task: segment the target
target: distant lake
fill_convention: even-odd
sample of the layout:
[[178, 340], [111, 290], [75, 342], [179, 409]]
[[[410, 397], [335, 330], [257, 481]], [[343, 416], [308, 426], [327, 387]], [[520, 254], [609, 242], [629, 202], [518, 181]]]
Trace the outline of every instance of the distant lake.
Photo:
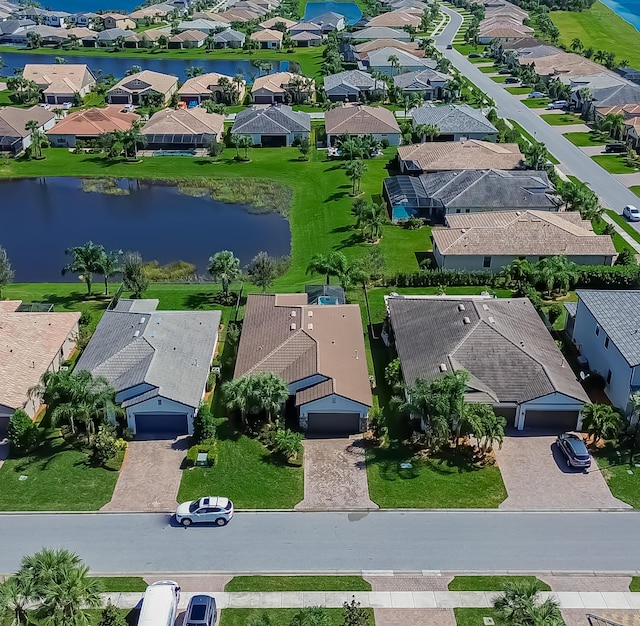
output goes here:
[[195, 264], [198, 273], [205, 274], [209, 256], [220, 250], [231, 249], [245, 266], [262, 249], [277, 257], [290, 253], [290, 232], [288, 220], [278, 214], [254, 214], [246, 206], [215, 201], [209, 196], [197, 197], [182, 194], [172, 185], [142, 180], [118, 179], [117, 184], [126, 194], [118, 195], [83, 191], [82, 178], [52, 178], [0, 181], [0, 224], [0, 245], [6, 249], [15, 271], [15, 282], [53, 282], [78, 280], [73, 276], [61, 277], [61, 268], [70, 260], [64, 253], [65, 249], [91, 240], [109, 249], [135, 250], [140, 252], [145, 260], [157, 260], [162, 264], [180, 259]]
[[621, 17], [633, 25], [636, 29], [640, 31], [640, 0], [602, 0], [602, 2], [616, 12]]
[[131, 12], [142, 3], [140, 0], [47, 0], [40, 5], [53, 10], [65, 11], [70, 13], [83, 12], [96, 12], [101, 9], [106, 11], [115, 10]]
[[[113, 74], [117, 78], [122, 77], [132, 66], [137, 65], [141, 68], [174, 75], [184, 82], [186, 78], [185, 71], [192, 66], [201, 67], [207, 72], [215, 72], [231, 76], [237, 75], [238, 71], [242, 72], [246, 79], [252, 82], [254, 77], [259, 75], [258, 70], [251, 66], [251, 61], [247, 59], [229, 60], [209, 60], [205, 58], [198, 59], [154, 58], [145, 57], [137, 58], [122, 57], [116, 54], [105, 56], [99, 56], [65, 55], [64, 50], [60, 50], [53, 54], [32, 54], [21, 52], [4, 52], [0, 55], [6, 67], [2, 68], [2, 74], [8, 76], [12, 75], [15, 69], [23, 69], [25, 64], [53, 64], [56, 56], [62, 56], [70, 63], [87, 64], [94, 74], [101, 71], [103, 75]], [[274, 72], [288, 70], [288, 61], [270, 61]]]
[[304, 17], [305, 20], [311, 20], [316, 17], [328, 12], [333, 12], [345, 16], [347, 23], [351, 25], [359, 21], [362, 17], [362, 13], [359, 7], [353, 2], [335, 2], [328, 1], [324, 2], [309, 2], [306, 6]]

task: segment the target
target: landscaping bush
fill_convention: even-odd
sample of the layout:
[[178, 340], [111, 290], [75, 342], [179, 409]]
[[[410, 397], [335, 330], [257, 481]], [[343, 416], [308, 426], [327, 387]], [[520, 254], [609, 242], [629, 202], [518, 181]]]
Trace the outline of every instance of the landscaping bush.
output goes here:
[[17, 409], [10, 417], [8, 425], [8, 437], [11, 453], [15, 455], [21, 455], [27, 453], [35, 444], [37, 440], [37, 427], [29, 416], [22, 409]]
[[92, 320], [92, 318], [91, 314], [88, 310], [83, 310], [79, 319], [79, 325], [82, 326], [86, 326], [90, 324]]
[[280, 456], [287, 461], [292, 460], [296, 460], [301, 448], [302, 434], [288, 429], [277, 429], [273, 438], [273, 453]]
[[208, 376], [207, 379], [205, 388], [207, 393], [209, 393], [214, 390], [216, 379], [217, 381], [218, 375], [215, 371], [211, 371]]
[[193, 435], [194, 440], [198, 443], [208, 440], [215, 440], [216, 436], [216, 427], [212, 413], [209, 405], [203, 402], [200, 405], [196, 414], [193, 419], [194, 430]]
[[551, 325], [554, 325], [556, 321], [560, 318], [563, 312], [563, 307], [558, 303], [553, 303], [549, 308], [547, 312], [547, 316]]
[[122, 439], [125, 441], [132, 441], [134, 437], [134, 433], [132, 428], [127, 427], [123, 429], [122, 434]]
[[628, 266], [637, 266], [636, 252], [630, 248], [624, 248], [619, 254], [615, 262], [615, 265]]
[[577, 268], [578, 276], [575, 287], [578, 289], [640, 289], [640, 266], [620, 265], [612, 266], [580, 266]]
[[98, 432], [91, 443], [90, 454], [91, 462], [96, 465], [103, 466], [109, 461], [115, 457], [118, 451], [118, 446], [116, 437], [115, 428], [108, 423], [99, 427]]
[[186, 457], [186, 464], [189, 468], [195, 466], [198, 454], [203, 453], [207, 453], [207, 462], [209, 466], [213, 466], [217, 461], [217, 456], [218, 452], [217, 448], [218, 444], [215, 439], [207, 439], [189, 448]]
[[422, 270], [411, 273], [399, 273], [388, 279], [388, 286], [403, 287], [427, 287], [450, 286], [494, 286], [499, 277], [491, 272], [479, 271], [451, 270], [444, 269], [436, 269], [434, 270]]

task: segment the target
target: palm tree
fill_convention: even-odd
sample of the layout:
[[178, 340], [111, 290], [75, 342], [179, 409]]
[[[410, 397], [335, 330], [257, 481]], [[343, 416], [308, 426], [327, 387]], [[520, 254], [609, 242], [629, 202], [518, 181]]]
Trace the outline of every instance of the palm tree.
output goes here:
[[612, 406], [600, 404], [589, 403], [584, 405], [583, 410], [583, 427], [591, 438], [594, 445], [601, 439], [609, 439], [618, 435], [622, 430], [624, 423], [618, 411]]
[[622, 137], [624, 131], [625, 123], [624, 113], [607, 113], [604, 119], [604, 123], [610, 134], [615, 140], [619, 137]]
[[192, 78], [203, 75], [205, 70], [201, 67], [191, 66], [185, 70], [185, 74], [188, 78]]
[[74, 273], [78, 273], [80, 278], [84, 281], [87, 287], [87, 294], [91, 295], [92, 291], [93, 273], [99, 272], [100, 262], [104, 253], [104, 248], [90, 241], [81, 246], [76, 246], [65, 250], [65, 254], [72, 256], [72, 262], [64, 266], [62, 270], [62, 275], [65, 275], [69, 272]]
[[510, 626], [559, 626], [562, 622], [561, 614], [558, 603], [550, 598], [541, 603], [540, 598], [540, 592], [537, 582], [525, 579], [506, 583], [503, 588], [503, 592], [494, 601], [494, 607], [498, 612], [501, 618]]
[[356, 227], [362, 230], [363, 238], [367, 241], [372, 242], [377, 240], [381, 237], [382, 231], [382, 227], [386, 221], [386, 209], [384, 205], [380, 204], [370, 204], [361, 198], [357, 198], [354, 202], [352, 213], [356, 218]]
[[390, 55], [387, 59], [387, 61], [391, 64], [392, 70], [399, 70], [400, 66], [399, 60], [397, 56], [398, 55]]
[[267, 420], [270, 424], [273, 417], [277, 416], [281, 411], [284, 404], [289, 399], [289, 393], [287, 385], [281, 377], [271, 372], [265, 372], [255, 376], [260, 408], [266, 412]]
[[141, 66], [137, 65], [133, 65], [132, 67], [125, 71], [125, 76], [130, 76], [141, 72], [142, 70]]
[[428, 138], [432, 142], [434, 138], [440, 135], [440, 129], [437, 125], [433, 124], [420, 124], [416, 129], [418, 135], [422, 138]]
[[167, 49], [168, 47], [169, 38], [165, 35], [161, 35], [157, 40], [157, 44], [160, 49]]
[[513, 286], [519, 294], [523, 294], [526, 288], [530, 284], [534, 271], [530, 263], [525, 259], [514, 259], [510, 265], [504, 268], [503, 274], [505, 278], [505, 282], [507, 286]]
[[598, 62], [602, 62], [605, 60], [606, 56], [606, 52], [605, 52], [601, 50], [597, 50], [593, 56], [594, 61]]
[[561, 292], [566, 293], [577, 277], [576, 264], [568, 260], [566, 256], [554, 256], [547, 257], [538, 262], [536, 266], [536, 274], [539, 280], [546, 286], [548, 295], [551, 296], [553, 290], [557, 285]]
[[330, 284], [330, 278], [337, 275], [338, 253], [339, 252], [332, 252], [326, 255], [319, 253], [314, 254], [309, 263], [306, 269], [307, 274], [317, 273], [326, 275], [326, 285]]
[[42, 159], [42, 150], [43, 146], [47, 145], [47, 139], [46, 135], [43, 131], [39, 122], [34, 120], [29, 120], [25, 125], [26, 130], [30, 131], [31, 143], [29, 147], [33, 158], [38, 159]]
[[140, 121], [137, 120], [132, 123], [130, 128], [122, 133], [122, 142], [124, 150], [125, 158], [136, 158], [138, 148], [147, 144], [147, 137], [141, 133], [142, 125]]
[[105, 291], [105, 295], [109, 295], [109, 278], [122, 272], [122, 262], [123, 250], [114, 250], [116, 251], [103, 252], [98, 264], [97, 273], [102, 274], [104, 279]]
[[248, 377], [244, 376], [224, 383], [221, 388], [227, 410], [236, 411], [240, 414], [241, 420], [243, 425], [247, 426], [247, 415], [251, 406], [251, 400], [247, 383]]
[[125, 36], [119, 36], [114, 40], [113, 45], [113, 47], [115, 51], [122, 51], [125, 47], [126, 41], [124, 37]]
[[215, 38], [215, 34], [211, 33], [209, 33], [206, 37], [204, 42], [206, 51], [209, 52], [215, 49], [215, 45], [216, 41]]
[[230, 251], [224, 250], [214, 254], [209, 260], [209, 265], [208, 270], [214, 279], [221, 282], [224, 297], [228, 297], [229, 285], [241, 275], [240, 265], [240, 260]]
[[66, 64], [67, 62], [66, 58], [58, 56], [54, 59], [55, 64]]
[[253, 144], [251, 136], [248, 135], [234, 134], [231, 139], [232, 143], [236, 149], [236, 158], [240, 160], [239, 151], [241, 148], [244, 149], [244, 159], [248, 161], [248, 152], [249, 148], [251, 148]]
[[[285, 428], [279, 428], [274, 435], [274, 449], [287, 460], [296, 460], [300, 450], [302, 439], [302, 434]], [[309, 617], [306, 617], [298, 621], [295, 615], [291, 622], [290, 626], [298, 625], [303, 626], [316, 626], [314, 625], [324, 626], [325, 622], [319, 619], [315, 620]]]
[[28, 31], [27, 34], [27, 47], [30, 49], [36, 49], [42, 47], [42, 36], [38, 33], [34, 31]]
[[530, 169], [537, 170], [544, 170], [549, 157], [546, 146], [543, 142], [533, 141], [526, 146], [524, 150], [527, 165]]
[[352, 195], [354, 195], [360, 191], [360, 186], [361, 178], [368, 169], [366, 164], [361, 160], [355, 160], [348, 163], [346, 169], [346, 174], [352, 182]]
[[32, 583], [28, 578], [24, 577], [12, 576], [5, 581], [0, 587], [0, 615], [10, 615], [10, 626], [27, 626], [30, 622], [28, 609], [32, 601], [31, 599], [34, 594]]
[[584, 46], [580, 39], [576, 37], [574, 38], [573, 38], [570, 44], [570, 47], [573, 52], [580, 53], [584, 50]]

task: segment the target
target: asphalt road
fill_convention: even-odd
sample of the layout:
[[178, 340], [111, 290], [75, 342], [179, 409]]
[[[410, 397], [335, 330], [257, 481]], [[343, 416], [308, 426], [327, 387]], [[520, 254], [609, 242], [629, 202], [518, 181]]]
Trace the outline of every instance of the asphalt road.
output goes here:
[[[560, 162], [565, 172], [573, 175], [589, 185], [600, 198], [603, 204], [619, 213], [626, 204], [639, 204], [638, 197], [566, 139], [553, 127], [540, 118], [537, 114], [507, 92], [503, 87], [481, 72], [464, 56], [455, 50], [442, 49], [444, 53], [458, 70], [495, 101], [499, 115], [516, 121], [539, 141], [544, 142], [549, 150]], [[438, 38], [437, 44], [443, 47], [450, 43], [455, 33], [454, 26], [450, 21], [451, 29]], [[461, 16], [440, 4], [442, 10], [449, 14], [457, 15], [460, 23]], [[640, 223], [631, 223], [636, 229], [640, 230]]]
[[179, 527], [165, 514], [23, 514], [0, 515], [0, 574], [16, 571], [22, 556], [44, 547], [60, 547], [76, 551], [94, 571], [99, 573], [188, 572], [241, 572], [391, 570], [489, 571], [504, 570], [531, 571], [634, 571], [640, 568], [640, 512], [593, 512], [533, 513], [486, 511], [378, 511], [369, 513], [308, 513], [286, 512], [238, 513], [227, 527]]

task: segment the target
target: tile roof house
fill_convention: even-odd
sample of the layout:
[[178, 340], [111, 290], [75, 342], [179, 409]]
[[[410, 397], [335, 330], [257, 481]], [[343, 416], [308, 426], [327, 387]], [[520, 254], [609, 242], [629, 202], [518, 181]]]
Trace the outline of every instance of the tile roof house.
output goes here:
[[211, 364], [216, 349], [221, 315], [219, 311], [157, 311], [158, 300], [131, 300], [121, 299], [114, 309], [106, 311], [76, 365], [76, 371], [85, 370], [106, 377], [117, 391], [116, 399], [126, 411], [128, 425], [136, 434], [149, 433], [184, 434], [193, 432], [193, 417], [204, 395]]
[[106, 14], [101, 14], [101, 17], [104, 29], [110, 29], [119, 28], [124, 30], [133, 29], [136, 27], [136, 22], [126, 15], [115, 13], [108, 13]]
[[329, 100], [333, 102], [357, 102], [379, 93], [386, 89], [386, 85], [381, 81], [374, 78], [368, 73], [357, 70], [348, 70], [336, 74], [330, 75], [324, 77], [324, 90]]
[[41, 398], [29, 393], [30, 389], [38, 385], [43, 374], [48, 371], [58, 371], [63, 361], [69, 358], [75, 348], [80, 316], [79, 312], [29, 312], [20, 310], [21, 301], [1, 301], [0, 309], [0, 419], [9, 418], [16, 408], [23, 409], [31, 417], [35, 416], [41, 404]]
[[170, 37], [168, 44], [170, 48], [183, 49], [194, 48], [198, 48], [203, 46], [207, 37], [207, 34], [201, 30], [191, 29], [193, 30], [185, 30]]
[[386, 296], [386, 305], [405, 384], [412, 387], [418, 378], [431, 381], [449, 372], [466, 370], [470, 375], [465, 398], [468, 402], [488, 403], [513, 426], [520, 430], [527, 428], [553, 428], [559, 430], [573, 430], [581, 426], [581, 408], [589, 399], [528, 298], [503, 299], [479, 296], [396, 296]]
[[246, 39], [246, 34], [230, 28], [214, 35], [214, 43], [216, 48], [224, 49], [227, 48], [242, 48]]
[[546, 256], [565, 256], [572, 262], [582, 265], [612, 265], [617, 254], [610, 235], [595, 235], [590, 221], [581, 219], [578, 212], [556, 212], [528, 210], [514, 212], [508, 211], [447, 215], [445, 221], [448, 228], [434, 228], [432, 232], [434, 258], [440, 269], [486, 270], [497, 272], [517, 259], [526, 259], [534, 264]]
[[291, 40], [296, 43], [300, 47], [307, 47], [312, 46], [321, 45], [323, 39], [322, 35], [313, 32], [305, 31], [300, 31], [290, 36]]
[[166, 109], [156, 112], [144, 126], [141, 130], [141, 134], [146, 137], [148, 150], [183, 150], [201, 148], [205, 148], [215, 141], [220, 141], [224, 131], [224, 116], [209, 112], [199, 107], [188, 109]]
[[133, 122], [139, 120], [140, 116], [131, 112], [125, 112], [119, 105], [109, 105], [103, 108], [93, 108], [71, 112], [47, 132], [48, 139], [53, 147], [62, 147], [71, 148], [75, 147], [77, 140], [95, 139], [105, 133], [129, 130]]
[[137, 48], [142, 40], [140, 36], [131, 30], [126, 30], [119, 28], [113, 28], [104, 30], [82, 38], [83, 47], [113, 47], [119, 38], [123, 38], [125, 42], [125, 47], [130, 48]]
[[411, 41], [411, 37], [409, 33], [403, 30], [380, 26], [370, 26], [354, 32], [350, 34], [352, 40], [359, 41], [386, 39], [394, 42], [404, 42], [408, 43]]
[[403, 94], [408, 95], [419, 94], [426, 100], [442, 99], [445, 85], [452, 77], [449, 75], [430, 68], [419, 71], [400, 74], [393, 77], [393, 81], [395, 86], [402, 90]]
[[424, 106], [414, 109], [409, 113], [413, 121], [414, 128], [420, 125], [436, 125], [440, 132], [436, 139], [440, 141], [459, 141], [463, 139], [493, 140], [497, 139], [498, 132], [496, 128], [480, 111], [465, 104], [459, 105], [452, 104], [450, 105], [436, 106], [432, 104], [425, 104]]
[[313, 23], [320, 25], [322, 29], [322, 34], [326, 35], [331, 32], [344, 30], [346, 25], [344, 16], [334, 12], [329, 12], [313, 17]]
[[233, 8], [217, 14], [216, 19], [220, 19], [229, 23], [244, 23], [261, 19], [262, 13], [257, 12], [244, 9], [233, 9]]
[[322, 37], [323, 33], [322, 30], [322, 26], [312, 21], [301, 21], [289, 27], [289, 31], [292, 37], [307, 33]]
[[280, 23], [284, 25], [287, 30], [296, 24], [296, 21], [292, 20], [280, 16], [276, 16], [262, 22], [258, 25], [263, 29], [273, 29], [275, 25]]
[[580, 360], [587, 370], [600, 373], [605, 381], [604, 390], [611, 403], [629, 415], [633, 408], [629, 397], [640, 390], [640, 334], [638, 330], [638, 312], [640, 304], [640, 290], [582, 290], [576, 290], [578, 302], [565, 304], [568, 313], [564, 330], [571, 339], [580, 355]]
[[517, 169], [523, 165], [524, 157], [517, 144], [499, 144], [476, 140], [465, 140], [461, 141], [430, 142], [400, 146], [397, 150], [401, 173], [414, 174], [451, 170], [474, 169], [488, 169], [493, 168], [503, 170]]
[[213, 72], [194, 77], [187, 80], [178, 90], [178, 95], [181, 101], [189, 103], [194, 101], [199, 104], [205, 100], [212, 99], [218, 102], [223, 102], [230, 103], [229, 95], [224, 92], [223, 88], [220, 84], [220, 79], [226, 79], [229, 83], [237, 92], [236, 100], [241, 103], [244, 99], [246, 90], [246, 81], [238, 82], [234, 82], [234, 77]]
[[413, 42], [403, 42], [385, 38], [383, 39], [377, 39], [363, 42], [355, 45], [354, 49], [356, 54], [361, 55], [365, 60], [368, 59], [368, 53], [379, 49], [392, 47], [412, 55], [415, 57], [422, 58], [424, 57], [424, 51], [418, 48], [419, 43]]
[[86, 64], [69, 64], [28, 64], [24, 65], [23, 77], [36, 83], [43, 94], [44, 102], [52, 104], [61, 104], [65, 102], [73, 102], [75, 93], [84, 98], [96, 83], [95, 78]]
[[530, 36], [534, 33], [534, 29], [523, 24], [519, 20], [508, 17], [498, 16], [481, 21], [479, 27], [477, 39], [480, 44], [487, 44], [497, 40], [502, 41], [512, 41], [524, 37]]
[[257, 41], [263, 49], [279, 49], [282, 45], [283, 37], [283, 33], [279, 31], [270, 29], [265, 29], [254, 32], [250, 36], [251, 41]]
[[229, 28], [228, 23], [201, 18], [191, 20], [183, 21], [178, 24], [177, 31], [180, 32], [195, 30], [208, 34], [214, 33], [219, 29]]
[[372, 107], [364, 105], [345, 105], [325, 111], [325, 126], [327, 137], [327, 145], [332, 146], [341, 135], [358, 136], [371, 135], [379, 141], [388, 140], [390, 145], [396, 146], [400, 144], [401, 131], [394, 113], [382, 107]]
[[527, 210], [558, 211], [561, 201], [555, 194], [546, 172], [513, 170], [507, 171], [489, 169], [483, 170], [442, 171], [413, 176], [399, 176], [388, 178], [383, 181], [383, 194], [394, 222], [415, 216], [435, 221], [440, 221], [450, 214], [504, 211], [522, 211]]
[[144, 70], [125, 77], [108, 90], [106, 95], [106, 99], [109, 104], [140, 104], [143, 96], [147, 95], [160, 94], [163, 98], [164, 103], [168, 102], [175, 91], [177, 91], [178, 81], [177, 77], [148, 70]]
[[[390, 76], [400, 73], [421, 71], [429, 68], [434, 69], [436, 64], [432, 59], [425, 59], [396, 47], [388, 47], [386, 48], [380, 48], [366, 53], [366, 59], [363, 58], [359, 65], [359, 69], [365, 69], [369, 71], [377, 70]], [[398, 60], [399, 68], [397, 70], [389, 59], [395, 56]]]
[[398, 9], [389, 12], [383, 13], [371, 19], [367, 22], [367, 27], [387, 27], [401, 29], [406, 26], [412, 26], [418, 29], [421, 19], [421, 12], [408, 9]]
[[266, 108], [258, 107], [243, 110], [237, 114], [231, 131], [232, 135], [238, 134], [251, 136], [254, 145], [259, 145], [263, 147], [279, 147], [290, 146], [297, 139], [308, 139], [311, 128], [310, 116], [306, 113], [293, 111], [291, 107], [284, 105], [273, 105]]
[[26, 123], [33, 120], [38, 122], [40, 130], [46, 131], [54, 126], [55, 122], [55, 112], [39, 107], [35, 107], [28, 109], [13, 107], [0, 108], [0, 152], [14, 156], [20, 153], [30, 146], [31, 142], [31, 131], [26, 129]]
[[291, 99], [290, 85], [300, 85], [300, 98], [309, 100], [313, 99], [315, 91], [315, 84], [313, 79], [308, 79], [301, 75], [289, 72], [278, 72], [259, 77], [254, 80], [251, 92], [254, 104], [268, 104], [285, 103]]
[[366, 430], [368, 411], [372, 401], [359, 306], [339, 304], [308, 304], [308, 294], [250, 294], [247, 300], [234, 377], [264, 372], [272, 372], [282, 377], [288, 386], [298, 412], [300, 428], [309, 433], [326, 436], [334, 433], [351, 434]]
[[148, 22], [157, 23], [166, 18], [175, 8], [175, 7], [168, 3], [159, 3], [149, 6], [143, 7], [129, 14], [129, 18], [133, 20], [138, 25], [142, 25]]

